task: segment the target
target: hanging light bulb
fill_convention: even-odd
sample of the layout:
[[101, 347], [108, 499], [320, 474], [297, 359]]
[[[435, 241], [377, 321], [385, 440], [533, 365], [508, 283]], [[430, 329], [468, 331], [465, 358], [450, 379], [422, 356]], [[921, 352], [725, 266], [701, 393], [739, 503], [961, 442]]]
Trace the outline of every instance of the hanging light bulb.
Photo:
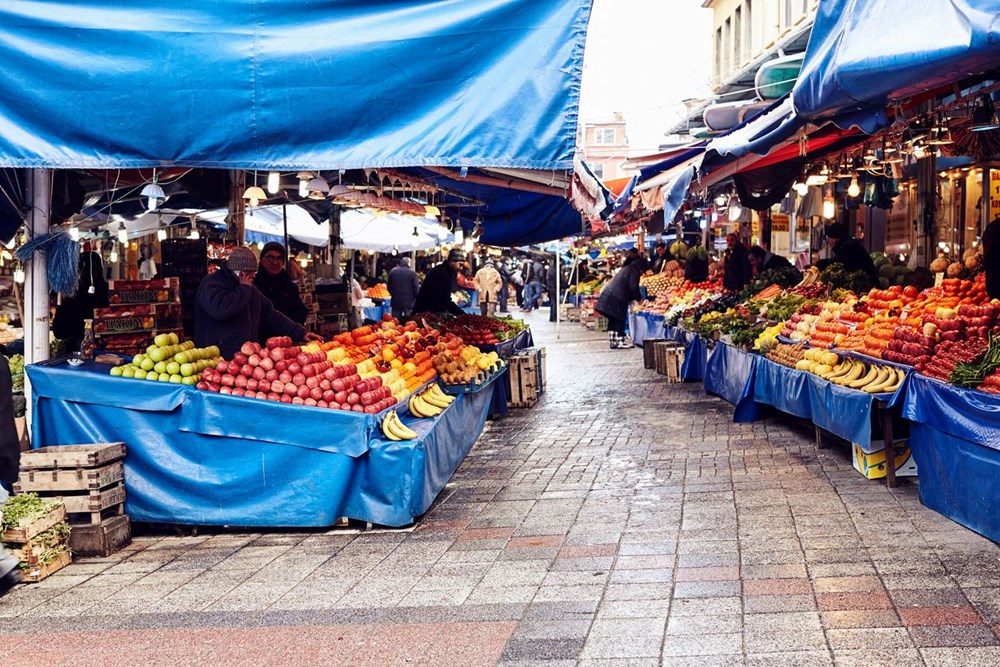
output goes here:
[[268, 173], [267, 186], [267, 192], [271, 194], [277, 194], [280, 189], [280, 172], [272, 171]]
[[13, 273], [13, 278], [15, 282], [19, 284], [23, 284], [26, 278], [24, 270], [22, 265], [18, 264]]
[[256, 245], [259, 251], [262, 251], [264, 246], [265, 245], [263, 241], [258, 241]]
[[197, 240], [200, 238], [200, 234], [196, 229], [192, 229], [192, 230], [189, 235], [188, 238], [192, 240]]
[[298, 192], [300, 197], [307, 197], [309, 193], [308, 188], [308, 183], [313, 177], [312, 172], [304, 171], [298, 173], [296, 177], [299, 181], [299, 187]]
[[112, 249], [109, 256], [109, 261], [112, 263], [117, 263], [119, 258], [118, 254], [117, 249]]
[[803, 182], [795, 182], [792, 187], [795, 192], [801, 197], [804, 197], [808, 192], [808, 186]]
[[125, 244], [128, 240], [128, 233], [123, 221], [120, 221], [117, 231], [117, 237], [120, 243]]
[[743, 214], [743, 209], [737, 197], [734, 196], [729, 199], [728, 206], [728, 217], [731, 222], [734, 222], [740, 220]]
[[847, 189], [847, 193], [849, 197], [855, 198], [859, 196], [861, 191], [858, 182], [856, 175], [851, 180], [851, 181]]
[[398, 247], [394, 245], [392, 249], [392, 255], [394, 256], [398, 254]]
[[256, 185], [247, 188], [242, 197], [247, 200], [248, 206], [252, 208], [257, 207], [261, 200], [267, 199], [267, 196], [263, 189]]
[[717, 207], [722, 208], [727, 205], [728, 199], [725, 194], [720, 192], [715, 198], [715, 203]]
[[71, 226], [68, 231], [69, 238], [74, 241], [79, 241], [80, 235], [79, 228], [75, 226]]
[[461, 245], [464, 241], [464, 231], [461, 225], [460, 220], [456, 219], [455, 222], [455, 226], [454, 237], [456, 245]]
[[835, 209], [835, 205], [833, 199], [829, 197], [823, 200], [822, 212], [822, 216], [826, 219], [830, 219], [834, 218], [836, 212]]
[[157, 181], [157, 173], [155, 169], [153, 171], [153, 179], [151, 183], [146, 185], [142, 190], [140, 194], [147, 198], [147, 210], [151, 211], [156, 210], [160, 200], [165, 200], [166, 196], [164, 191]]
[[166, 229], [162, 228], [157, 230], [157, 237], [159, 241], [163, 241], [167, 239], [167, 233]]

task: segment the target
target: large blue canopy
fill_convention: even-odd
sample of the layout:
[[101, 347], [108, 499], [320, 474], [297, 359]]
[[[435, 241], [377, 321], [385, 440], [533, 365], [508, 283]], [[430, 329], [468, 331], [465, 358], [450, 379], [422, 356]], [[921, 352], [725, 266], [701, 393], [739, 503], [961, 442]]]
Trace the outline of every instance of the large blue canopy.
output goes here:
[[997, 66], [1000, 61], [1000, 41], [997, 29], [1000, 7], [995, 0], [823, 0], [819, 5], [804, 62], [792, 93], [795, 113], [809, 120], [824, 119], [851, 112], [884, 107], [887, 103], [982, 73]]
[[195, 0], [76, 0], [58, 3], [9, 0], [0, 4], [0, 166], [68, 168], [148, 167], [168, 164], [239, 169], [339, 169], [428, 165], [571, 169], [574, 152], [582, 61], [591, 0]]

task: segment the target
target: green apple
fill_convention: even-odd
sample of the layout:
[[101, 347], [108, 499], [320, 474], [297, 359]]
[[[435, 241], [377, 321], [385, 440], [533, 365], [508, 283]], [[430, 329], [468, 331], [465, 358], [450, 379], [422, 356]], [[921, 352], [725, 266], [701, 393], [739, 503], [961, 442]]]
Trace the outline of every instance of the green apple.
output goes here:
[[140, 368], [141, 369], [136, 369], [134, 372], [134, 377], [137, 379], [145, 379], [147, 375], [146, 371]]
[[159, 373], [158, 376], [158, 381], [163, 382], [169, 382], [170, 378], [170, 374], [163, 372], [165, 373]]
[[179, 338], [177, 334], [178, 333], [172, 332], [167, 335], [170, 337], [170, 343], [174, 345], [176, 345], [180, 343], [180, 342]]
[[168, 381], [171, 383], [177, 383], [177, 384], [181, 383], [183, 378], [178, 374], [171, 374], [169, 377]]
[[189, 385], [196, 385], [199, 380], [198, 376], [188, 376], [182, 378], [182, 384]]
[[170, 338], [168, 334], [159, 334], [154, 337], [154, 344], [159, 347], [163, 347], [170, 344]]
[[180, 364], [175, 361], [171, 361], [166, 364], [166, 372], [172, 375], [179, 375], [180, 369]]
[[161, 374], [166, 372], [166, 367], [167, 365], [165, 361], [160, 361], [155, 364], [153, 369], [156, 373]]
[[122, 376], [123, 371], [124, 370], [120, 367], [115, 366], [110, 369], [110, 375], [115, 376]]
[[134, 368], [130, 366], [126, 366], [121, 373], [122, 377], [130, 378], [134, 377], [135, 372]]
[[180, 375], [187, 377], [192, 376], [195, 372], [195, 365], [189, 363], [185, 363], [180, 366]]
[[132, 364], [137, 367], [141, 366], [142, 361], [146, 358], [144, 354], [136, 354], [132, 360]]
[[144, 357], [140, 365], [140, 368], [145, 371], [149, 371], [154, 369], [155, 364], [152, 359], [148, 357]]
[[167, 358], [163, 348], [155, 348], [149, 352], [150, 358], [155, 362], [160, 362]]
[[148, 381], [158, 381], [159, 379], [159, 374], [155, 372], [148, 372], [145, 379]]
[[181, 351], [174, 355], [173, 360], [178, 363], [182, 364], [187, 363], [190, 361], [188, 352]]

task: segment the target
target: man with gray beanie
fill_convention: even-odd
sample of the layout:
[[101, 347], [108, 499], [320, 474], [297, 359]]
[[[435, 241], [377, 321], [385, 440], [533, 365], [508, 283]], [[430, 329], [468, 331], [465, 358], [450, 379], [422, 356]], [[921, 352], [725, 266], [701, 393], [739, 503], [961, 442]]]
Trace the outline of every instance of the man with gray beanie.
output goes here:
[[464, 252], [456, 248], [450, 250], [446, 261], [442, 262], [428, 272], [418, 294], [417, 302], [414, 306], [414, 312], [449, 313], [456, 315], [463, 315], [464, 311], [453, 302], [451, 296], [456, 284], [458, 272], [466, 259]]
[[403, 257], [398, 265], [389, 271], [387, 278], [387, 287], [391, 297], [391, 308], [392, 316], [400, 320], [409, 317], [412, 313], [420, 287], [419, 280], [417, 274], [410, 266], [410, 257]]
[[234, 250], [218, 270], [202, 279], [196, 294], [195, 327], [195, 342], [200, 348], [217, 344], [223, 357], [229, 359], [247, 341], [260, 342], [272, 336], [288, 336], [294, 340], [323, 340], [320, 336], [307, 332], [303, 326], [294, 322], [273, 307], [272, 303], [253, 285], [259, 263], [253, 252], [243, 247]]

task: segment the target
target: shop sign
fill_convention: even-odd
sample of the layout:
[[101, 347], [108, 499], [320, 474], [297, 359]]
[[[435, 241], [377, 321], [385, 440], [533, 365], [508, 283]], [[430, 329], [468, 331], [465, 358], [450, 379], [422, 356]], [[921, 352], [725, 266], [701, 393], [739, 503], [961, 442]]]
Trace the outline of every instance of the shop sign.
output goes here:
[[772, 213], [771, 218], [771, 232], [786, 232], [790, 231], [790, 218], [788, 214], [780, 213]]
[[1000, 216], [1000, 169], [992, 168], [989, 172], [989, 220], [993, 220]]

